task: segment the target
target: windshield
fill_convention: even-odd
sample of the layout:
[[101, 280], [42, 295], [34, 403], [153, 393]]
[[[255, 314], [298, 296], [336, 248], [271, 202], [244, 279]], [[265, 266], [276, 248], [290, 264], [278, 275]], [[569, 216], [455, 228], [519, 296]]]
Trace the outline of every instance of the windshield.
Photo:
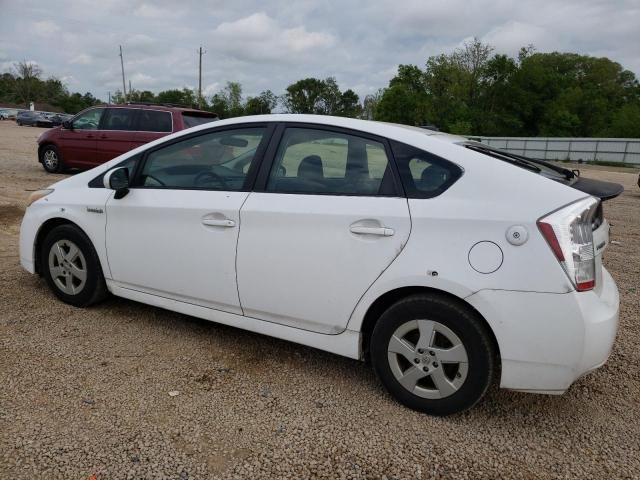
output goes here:
[[477, 152], [512, 164], [517, 166], [556, 180], [563, 179], [572, 183], [576, 180], [578, 175], [571, 170], [554, 165], [542, 160], [533, 159], [492, 147], [482, 143], [469, 141], [460, 143], [464, 147]]

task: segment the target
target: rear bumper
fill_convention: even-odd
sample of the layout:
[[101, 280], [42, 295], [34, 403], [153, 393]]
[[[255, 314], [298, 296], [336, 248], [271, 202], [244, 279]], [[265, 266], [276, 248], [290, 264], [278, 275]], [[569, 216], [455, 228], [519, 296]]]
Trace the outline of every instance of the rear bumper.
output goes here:
[[612, 349], [618, 327], [619, 307], [619, 297], [616, 285], [610, 274], [602, 268], [602, 288], [595, 291], [560, 294], [490, 290], [484, 290], [469, 296], [466, 300], [481, 313], [491, 326], [499, 344], [502, 366], [501, 387], [516, 390], [556, 394], [563, 393], [575, 380], [605, 363]]

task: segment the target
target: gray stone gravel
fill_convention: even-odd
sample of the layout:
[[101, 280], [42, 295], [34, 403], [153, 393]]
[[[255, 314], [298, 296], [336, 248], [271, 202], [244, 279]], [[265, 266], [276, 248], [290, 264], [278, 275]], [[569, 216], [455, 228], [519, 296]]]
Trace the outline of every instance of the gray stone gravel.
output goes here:
[[442, 419], [425, 416], [398, 406], [381, 388], [367, 365], [320, 351], [115, 298], [85, 311], [57, 302], [41, 280], [22, 271], [17, 258], [18, 229], [28, 189], [45, 186], [61, 176], [46, 175], [35, 161], [34, 138], [42, 131], [0, 122], [0, 415], [0, 479], [86, 479], [94, 473], [98, 479], [304, 478], [385, 479], [471, 478], [475, 479], [518, 478], [640, 478], [640, 327], [637, 322], [640, 303], [640, 191], [632, 174], [585, 169], [583, 174], [625, 183], [624, 196], [606, 204], [605, 212], [613, 225], [613, 237], [621, 244], [610, 246], [605, 262], [618, 282], [622, 299], [621, 331], [608, 365], [577, 382], [565, 395], [556, 397], [522, 394], [493, 388], [483, 402], [469, 413]]

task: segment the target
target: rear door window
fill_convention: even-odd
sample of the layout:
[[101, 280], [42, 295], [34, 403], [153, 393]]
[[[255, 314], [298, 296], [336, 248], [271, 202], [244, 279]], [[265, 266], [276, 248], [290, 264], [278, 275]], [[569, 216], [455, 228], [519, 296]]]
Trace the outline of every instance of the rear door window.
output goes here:
[[374, 140], [344, 133], [307, 128], [287, 128], [284, 133], [267, 184], [267, 191], [285, 193], [361, 195], [392, 195], [396, 192], [390, 164], [383, 144]]
[[171, 112], [166, 111], [141, 109], [139, 113], [136, 130], [140, 131], [168, 133], [173, 131], [172, 118]]
[[103, 117], [101, 127], [102, 130], [122, 131], [130, 131], [135, 130], [135, 118], [138, 110], [126, 108], [108, 108]]

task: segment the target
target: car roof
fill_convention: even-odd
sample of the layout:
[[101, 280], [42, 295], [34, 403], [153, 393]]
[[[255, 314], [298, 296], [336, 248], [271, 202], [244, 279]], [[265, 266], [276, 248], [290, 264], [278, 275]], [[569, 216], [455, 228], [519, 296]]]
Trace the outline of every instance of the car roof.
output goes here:
[[[339, 127], [356, 130], [411, 144], [441, 144], [456, 145], [468, 140], [463, 137], [417, 127], [400, 124], [334, 116], [305, 114], [267, 114], [250, 116], [236, 117], [216, 122], [216, 128], [225, 125], [261, 122], [279, 122], [302, 123]], [[209, 128], [212, 126], [206, 124], [189, 129], [193, 131]]]

